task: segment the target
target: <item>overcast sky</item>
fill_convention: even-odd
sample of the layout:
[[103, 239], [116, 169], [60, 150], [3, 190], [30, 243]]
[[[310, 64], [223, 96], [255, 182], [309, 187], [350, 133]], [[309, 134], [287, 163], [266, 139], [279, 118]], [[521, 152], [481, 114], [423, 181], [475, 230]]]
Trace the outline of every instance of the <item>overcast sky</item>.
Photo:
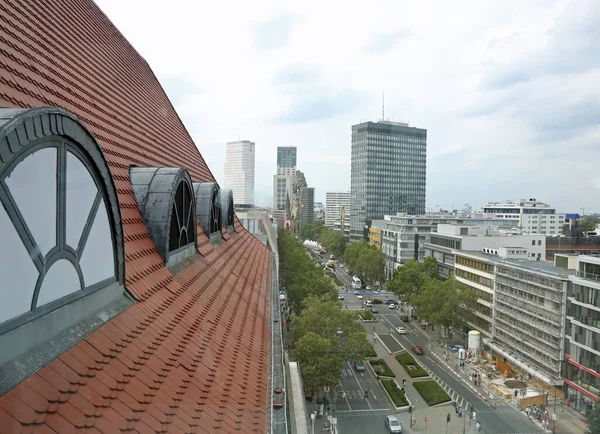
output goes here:
[[346, 1], [250, 1], [218, 2], [183, 0], [97, 0], [98, 4], [154, 70], [217, 180], [222, 184], [225, 143], [239, 138], [256, 141], [256, 197], [258, 203], [271, 203], [273, 174], [276, 170], [276, 146], [298, 146], [298, 168], [304, 172], [310, 186], [316, 187], [316, 199], [324, 201], [326, 191], [350, 191], [351, 124], [381, 118], [381, 93], [385, 90], [385, 117], [428, 130], [427, 157], [427, 204], [449, 207], [467, 202], [477, 208], [487, 201], [533, 197], [549, 202], [563, 212], [600, 211], [600, 1], [398, 1], [374, 1], [354, 4]]

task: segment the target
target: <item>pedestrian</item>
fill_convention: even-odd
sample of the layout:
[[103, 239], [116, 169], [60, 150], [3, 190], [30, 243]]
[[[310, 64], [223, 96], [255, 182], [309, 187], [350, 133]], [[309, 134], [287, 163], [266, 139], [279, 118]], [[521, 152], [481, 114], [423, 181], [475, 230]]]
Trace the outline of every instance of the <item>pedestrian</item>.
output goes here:
[[406, 382], [406, 380], [404, 377], [402, 381], [403, 386], [405, 386]]
[[459, 407], [457, 406], [455, 406], [455, 412], [457, 415], [459, 411]]
[[479, 432], [481, 431], [481, 426], [480, 422], [477, 422], [476, 425], [476, 431]]

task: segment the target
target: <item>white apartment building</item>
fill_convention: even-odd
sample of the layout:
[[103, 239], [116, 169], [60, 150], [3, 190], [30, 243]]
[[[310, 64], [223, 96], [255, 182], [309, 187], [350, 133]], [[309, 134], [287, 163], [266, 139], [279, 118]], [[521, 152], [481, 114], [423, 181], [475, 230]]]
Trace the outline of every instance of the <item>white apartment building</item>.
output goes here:
[[414, 216], [402, 213], [395, 215], [386, 215], [383, 220], [374, 220], [371, 224], [369, 237], [371, 244], [377, 244], [386, 257], [385, 272], [389, 279], [393, 275], [393, 271], [411, 259], [423, 260], [425, 254], [424, 243], [428, 243], [431, 236], [437, 232], [439, 225], [446, 224], [486, 224], [491, 227], [511, 228], [516, 224], [516, 220], [506, 219], [462, 217], [449, 214]]
[[248, 207], [254, 205], [255, 167], [255, 143], [247, 140], [228, 142], [226, 145], [226, 160], [224, 166], [224, 188], [233, 190], [234, 202], [236, 206]]
[[291, 202], [292, 198], [292, 177], [289, 175], [274, 175], [273, 188], [273, 212], [274, 214], [281, 210], [285, 214], [286, 201], [288, 197]]
[[326, 192], [325, 211], [325, 226], [334, 229], [341, 230], [342, 210], [344, 210], [344, 227], [350, 227], [350, 210], [351, 196], [350, 192]]
[[562, 234], [563, 225], [565, 224], [565, 214], [559, 214], [551, 205], [538, 201], [534, 198], [528, 199], [520, 199], [515, 201], [495, 202], [490, 202], [483, 206], [483, 213], [492, 215], [498, 218], [518, 219], [519, 223], [518, 227], [525, 232], [533, 234], [558, 235]]

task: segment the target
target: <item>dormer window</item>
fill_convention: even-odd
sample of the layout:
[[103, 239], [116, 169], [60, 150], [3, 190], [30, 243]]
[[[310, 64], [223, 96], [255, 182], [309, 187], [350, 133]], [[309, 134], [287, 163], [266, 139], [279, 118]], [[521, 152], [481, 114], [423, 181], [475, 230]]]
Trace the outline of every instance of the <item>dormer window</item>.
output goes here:
[[130, 174], [131, 183], [141, 217], [160, 255], [168, 267], [177, 264], [196, 252], [197, 230], [195, 213], [196, 205], [195, 199], [192, 193], [192, 183], [189, 173], [183, 168], [157, 167], [142, 168], [138, 167], [130, 167]]
[[192, 196], [188, 183], [183, 179], [179, 184], [176, 191], [171, 213], [169, 248], [170, 253], [194, 244], [196, 241], [195, 232], [195, 220]]
[[221, 232], [222, 224], [222, 209], [221, 190], [216, 182], [207, 182], [203, 183], [193, 183], [196, 201], [196, 215], [203, 230], [213, 245], [223, 241]]
[[0, 279], [0, 348], [0, 364], [46, 341], [59, 332], [75, 324], [87, 315], [122, 297], [124, 272], [123, 237], [116, 190], [106, 161], [94, 138], [73, 114], [54, 106], [34, 109], [0, 109]]

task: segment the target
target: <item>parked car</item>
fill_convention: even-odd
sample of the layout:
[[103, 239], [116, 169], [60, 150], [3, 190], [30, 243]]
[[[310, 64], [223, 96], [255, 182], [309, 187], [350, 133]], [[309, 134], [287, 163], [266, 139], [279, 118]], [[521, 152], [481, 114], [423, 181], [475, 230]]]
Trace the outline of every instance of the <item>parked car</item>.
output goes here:
[[356, 371], [357, 372], [365, 372], [365, 367], [362, 363], [356, 362], [355, 361], [354, 368]]
[[386, 298], [385, 300], [385, 304], [396, 304], [396, 301], [393, 299]]
[[379, 313], [379, 311], [374, 307], [373, 306], [370, 310], [371, 312], [375, 314], [375, 313]]
[[361, 299], [365, 298], [361, 295], [357, 295], [357, 299], [363, 300]]
[[393, 304], [389, 304], [389, 309], [396, 309], [396, 305], [392, 303]]
[[368, 290], [372, 290], [372, 286], [371, 285], [367, 285], [366, 288]]
[[372, 300], [373, 304], [383, 304], [383, 301], [379, 299], [374, 299]]
[[400, 327], [396, 327], [396, 329], [397, 333], [402, 334], [406, 334], [407, 332], [405, 328], [401, 326]]
[[344, 300], [344, 296], [341, 294], [338, 295], [338, 300]]
[[412, 349], [413, 352], [418, 355], [422, 355], [424, 354], [424, 350], [421, 347], [417, 346], [413, 346]]
[[385, 426], [390, 434], [402, 433], [402, 427], [400, 423], [396, 417], [392, 415], [390, 415], [386, 417], [385, 422]]

